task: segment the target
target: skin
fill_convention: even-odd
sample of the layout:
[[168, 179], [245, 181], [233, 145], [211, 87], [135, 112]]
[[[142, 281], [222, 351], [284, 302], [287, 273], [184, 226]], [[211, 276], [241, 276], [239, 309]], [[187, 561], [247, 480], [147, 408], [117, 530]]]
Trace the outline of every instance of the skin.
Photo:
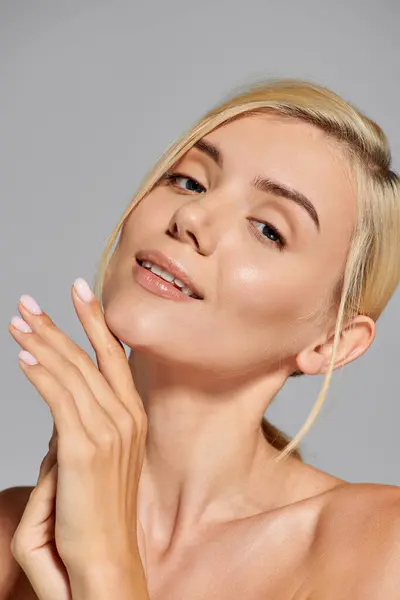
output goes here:
[[[220, 127], [203, 138], [218, 146], [223, 156], [223, 169], [199, 149], [192, 148], [172, 170], [194, 179], [207, 191], [182, 177], [172, 186], [163, 181], [132, 211], [123, 228], [120, 241], [107, 269], [103, 297], [106, 324], [122, 342], [133, 350], [128, 360], [149, 420], [146, 452], [139, 490], [139, 518], [146, 546], [147, 564], [175, 563], [189, 547], [230, 525], [322, 493], [344, 482], [291, 458], [277, 468], [269, 463], [277, 453], [263, 438], [259, 424], [270, 403], [296, 368], [310, 375], [326, 373], [332, 346], [336, 306], [331, 306], [322, 319], [320, 310], [326, 305], [343, 268], [355, 219], [356, 197], [348, 165], [337, 146], [321, 131], [306, 123], [263, 115], [246, 117]], [[203, 293], [205, 300], [187, 303], [174, 302], [155, 295], [140, 287], [130, 274], [137, 250], [153, 247], [180, 261]], [[368, 349], [375, 335], [375, 323], [365, 315], [354, 318], [353, 329], [343, 333], [335, 369], [354, 360]], [[251, 188], [250, 182], [256, 175], [272, 177], [308, 196], [319, 214], [320, 233], [305, 210], [286, 199]], [[263, 229], [260, 220], [278, 228], [288, 241], [283, 252], [278, 251], [271, 229]], [[254, 235], [259, 229], [264, 241]]]
[[[162, 181], [129, 216], [107, 271], [103, 299], [105, 320], [111, 332], [132, 349], [128, 362], [148, 417], [146, 448], [138, 492], [139, 548], [152, 600], [191, 597], [224, 600], [238, 595], [253, 600], [266, 596], [281, 600], [377, 600], [395, 597], [398, 587], [399, 492], [394, 486], [352, 484], [291, 458], [273, 468], [271, 461], [278, 453], [261, 435], [260, 420], [291, 372], [298, 368], [308, 374], [323, 374], [329, 364], [336, 306], [324, 312], [345, 260], [355, 216], [356, 199], [350, 171], [338, 148], [317, 129], [300, 122], [252, 116], [221, 127], [204, 138], [218, 146], [224, 156], [223, 170], [196, 148], [191, 150], [174, 169], [196, 179], [206, 193], [192, 192], [185, 177], [169, 187]], [[203, 293], [205, 300], [179, 303], [150, 294], [133, 280], [131, 270], [137, 250], [155, 247], [181, 262]], [[319, 234], [306, 212], [285, 199], [253, 190], [248, 183], [257, 175], [273, 177], [307, 195], [317, 210], [322, 228]], [[364, 353], [375, 338], [375, 325], [368, 317], [358, 316], [342, 337], [335, 367], [345, 365]], [[18, 524], [32, 487], [7, 489], [0, 499], [10, 536]], [[10, 562], [8, 575], [14, 598], [36, 599], [27, 579]], [[261, 219], [282, 230], [288, 245], [281, 253], [270, 239], [276, 239], [270, 228], [262, 229]], [[247, 228], [250, 219], [267, 237], [264, 243]]]

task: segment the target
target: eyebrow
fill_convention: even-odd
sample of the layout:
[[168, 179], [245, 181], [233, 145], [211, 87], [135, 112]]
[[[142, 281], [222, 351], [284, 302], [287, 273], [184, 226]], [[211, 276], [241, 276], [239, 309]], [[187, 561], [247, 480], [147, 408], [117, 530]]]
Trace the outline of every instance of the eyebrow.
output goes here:
[[[319, 233], [320, 230], [320, 223], [317, 211], [311, 201], [303, 194], [295, 189], [269, 178], [264, 178], [260, 176], [256, 176], [252, 181], [252, 185], [255, 189], [288, 199], [305, 209], [313, 221]], [[193, 148], [197, 149], [211, 158], [216, 163], [218, 167], [222, 169], [223, 165], [223, 159], [222, 154], [219, 148], [210, 142], [202, 139], [194, 144]]]

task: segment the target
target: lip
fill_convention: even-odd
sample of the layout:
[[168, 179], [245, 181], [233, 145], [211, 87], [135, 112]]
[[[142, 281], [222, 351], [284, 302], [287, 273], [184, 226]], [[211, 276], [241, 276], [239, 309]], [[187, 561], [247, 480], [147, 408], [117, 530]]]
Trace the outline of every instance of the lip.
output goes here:
[[178, 262], [178, 261], [167, 256], [160, 251], [155, 249], [150, 249], [146, 250], [142, 250], [137, 253], [135, 257], [141, 261], [149, 261], [172, 274], [176, 278], [178, 279], [195, 294], [201, 299], [204, 299], [204, 295], [201, 290], [197, 287], [187, 273], [182, 264]]

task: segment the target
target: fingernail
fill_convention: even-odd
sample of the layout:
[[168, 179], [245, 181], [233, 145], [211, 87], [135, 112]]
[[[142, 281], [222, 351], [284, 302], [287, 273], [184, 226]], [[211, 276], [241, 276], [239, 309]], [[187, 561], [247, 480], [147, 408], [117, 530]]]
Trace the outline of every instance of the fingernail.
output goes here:
[[32, 330], [28, 324], [21, 317], [17, 316], [13, 316], [11, 320], [12, 325], [17, 329], [22, 332], [27, 333], [32, 332]]
[[38, 304], [34, 299], [34, 298], [29, 295], [24, 294], [20, 297], [20, 301], [27, 310], [36, 315], [42, 314], [42, 310]]
[[94, 295], [87, 282], [82, 278], [77, 278], [73, 284], [76, 291], [81, 300], [85, 302], [90, 302], [94, 297]]
[[29, 365], [34, 365], [38, 364], [38, 362], [34, 356], [31, 353], [27, 352], [29, 351], [21, 350], [18, 356], [22, 361]]

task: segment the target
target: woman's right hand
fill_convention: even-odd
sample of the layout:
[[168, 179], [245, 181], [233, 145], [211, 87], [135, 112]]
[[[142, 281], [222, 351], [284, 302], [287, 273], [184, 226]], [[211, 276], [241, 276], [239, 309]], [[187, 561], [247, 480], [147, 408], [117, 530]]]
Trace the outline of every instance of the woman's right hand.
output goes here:
[[67, 571], [58, 553], [55, 542], [55, 513], [58, 469], [57, 458], [57, 432], [53, 424], [53, 432], [49, 444], [49, 449], [41, 464], [37, 483], [30, 496], [22, 517], [12, 539], [11, 546], [12, 554], [23, 570], [39, 600], [73, 600]]

